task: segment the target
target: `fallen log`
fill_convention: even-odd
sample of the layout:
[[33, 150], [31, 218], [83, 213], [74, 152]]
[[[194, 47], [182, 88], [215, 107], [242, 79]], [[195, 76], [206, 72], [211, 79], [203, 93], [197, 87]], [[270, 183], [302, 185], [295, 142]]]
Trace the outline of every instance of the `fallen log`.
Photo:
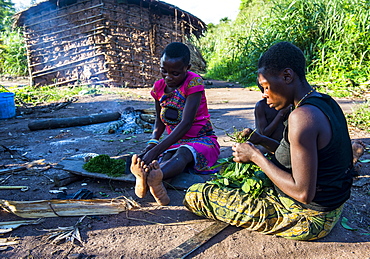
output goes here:
[[28, 189], [28, 186], [0, 186], [0, 190], [7, 190], [22, 189]]
[[54, 186], [59, 187], [65, 186], [76, 181], [80, 180], [82, 177], [78, 175], [65, 171], [58, 172], [58, 173], [53, 175], [53, 178]]
[[31, 122], [28, 125], [29, 129], [32, 130], [50, 129], [59, 128], [64, 128], [68, 127], [81, 126], [100, 123], [117, 120], [122, 116], [119, 112], [113, 112], [115, 113], [95, 114], [87, 116], [78, 117], [62, 118], [58, 118], [48, 119]]

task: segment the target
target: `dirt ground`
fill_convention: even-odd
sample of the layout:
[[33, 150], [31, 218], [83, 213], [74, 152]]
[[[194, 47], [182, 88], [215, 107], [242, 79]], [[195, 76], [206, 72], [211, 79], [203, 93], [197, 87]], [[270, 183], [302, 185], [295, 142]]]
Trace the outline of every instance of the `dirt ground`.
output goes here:
[[[187, 211], [182, 204], [185, 191], [169, 189], [169, 195], [171, 199], [169, 206], [158, 206], [149, 194], [143, 200], [135, 197], [132, 183], [83, 177], [65, 186], [67, 194], [72, 194], [83, 188], [90, 190], [96, 198], [108, 199], [121, 196], [132, 197], [141, 204], [141, 208], [114, 215], [87, 216], [79, 225], [82, 240], [82, 244], [67, 242], [54, 244], [47, 240], [47, 236], [43, 230], [75, 225], [80, 217], [61, 217], [45, 218], [40, 224], [21, 226], [2, 236], [18, 238], [19, 244], [10, 245], [0, 252], [0, 258], [157, 258], [173, 249], [212, 224], [212, 221], [200, 218]], [[53, 175], [65, 173], [58, 165], [64, 158], [79, 154], [88, 153], [106, 154], [114, 156], [141, 151], [150, 137], [148, 133], [132, 135], [95, 133], [85, 127], [74, 127], [29, 131], [28, 123], [47, 118], [61, 118], [111, 112], [123, 112], [125, 108], [146, 109], [154, 107], [148, 89], [120, 89], [111, 94], [96, 94], [79, 96], [78, 100], [61, 109], [44, 112], [37, 110], [29, 114], [21, 114], [15, 118], [0, 121], [0, 170], [45, 158], [43, 165], [37, 165], [22, 171], [0, 174], [0, 185], [24, 185], [29, 187], [28, 191], [14, 190], [0, 190], [0, 199], [15, 201], [50, 200], [58, 196], [49, 191], [60, 189], [51, 181]], [[312, 242], [295, 241], [261, 234], [229, 226], [185, 258], [352, 258], [370, 258], [370, 163], [362, 163], [359, 172], [360, 176], [355, 179], [351, 197], [346, 204], [343, 214], [352, 230], [344, 227], [338, 223], [328, 236], [320, 240]], [[222, 148], [221, 157], [231, 156], [231, 141], [225, 133], [232, 133], [234, 128], [254, 127], [254, 105], [261, 97], [260, 92], [249, 90], [239, 86], [224, 82], [213, 82], [206, 91], [210, 113]], [[351, 130], [351, 138], [360, 140], [370, 147], [370, 133]], [[0, 214], [1, 221], [23, 220], [22, 218], [2, 210]], [[354, 100], [342, 99], [338, 101], [345, 112], [350, 112], [354, 104]], [[368, 160], [370, 156], [368, 150], [361, 159]]]

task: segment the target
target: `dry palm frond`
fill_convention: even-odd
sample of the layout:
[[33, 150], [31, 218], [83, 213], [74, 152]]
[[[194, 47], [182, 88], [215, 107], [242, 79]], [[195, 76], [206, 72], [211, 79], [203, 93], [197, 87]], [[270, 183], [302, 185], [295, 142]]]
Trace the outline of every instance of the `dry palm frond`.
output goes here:
[[66, 227], [59, 227], [55, 229], [46, 229], [42, 230], [45, 231], [49, 232], [48, 236], [49, 234], [48, 240], [52, 240], [52, 244], [57, 244], [63, 241], [74, 243], [75, 239], [76, 240], [82, 245], [83, 244], [79, 229], [77, 225], [82, 222], [85, 217], [86, 216], [82, 216], [77, 222], [74, 226]]
[[164, 226], [169, 226], [184, 225], [197, 224], [212, 221], [208, 219], [193, 220], [181, 222], [180, 222], [162, 223], [138, 218], [130, 217], [126, 213], [126, 218], [130, 220], [145, 222], [151, 224], [159, 225]]
[[130, 210], [135, 208], [139, 208], [141, 207], [139, 203], [134, 200], [131, 196], [129, 197], [124, 196], [120, 196], [116, 198], [113, 200], [119, 199], [123, 199], [127, 204], [128, 209], [126, 210]]
[[0, 251], [6, 250], [8, 247], [9, 246], [14, 245], [19, 243], [19, 241], [15, 238], [0, 238]]
[[17, 228], [22, 225], [37, 224], [39, 224], [42, 220], [43, 219], [40, 219], [36, 220], [30, 220], [16, 221], [0, 222], [0, 234], [2, 234], [10, 232], [14, 229]]
[[[36, 165], [45, 165], [44, 160], [46, 159], [40, 159], [42, 160], [37, 160], [30, 162], [22, 164], [18, 164], [18, 166], [14, 165], [10, 167], [8, 167], [9, 165], [4, 169], [0, 169], [0, 174], [11, 173], [17, 172], [32, 168], [33, 167]], [[0, 146], [4, 146], [3, 147], [5, 146], [1, 145]]]
[[131, 199], [123, 196], [121, 199], [97, 199], [75, 200], [50, 200], [28, 201], [14, 201], [0, 200], [0, 206], [5, 210], [23, 218], [38, 218], [62, 216], [73, 216], [96, 215], [104, 215], [117, 214], [121, 212], [139, 207], [138, 203]]

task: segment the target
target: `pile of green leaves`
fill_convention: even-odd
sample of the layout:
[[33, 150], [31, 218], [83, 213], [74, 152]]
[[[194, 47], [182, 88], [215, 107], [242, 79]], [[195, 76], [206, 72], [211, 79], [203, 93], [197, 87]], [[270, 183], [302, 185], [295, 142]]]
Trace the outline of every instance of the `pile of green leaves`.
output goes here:
[[226, 187], [235, 188], [239, 188], [245, 193], [250, 195], [251, 197], [256, 198], [263, 192], [264, 187], [272, 186], [272, 182], [270, 180], [258, 166], [253, 163], [241, 163], [231, 162], [226, 168], [218, 173], [214, 174], [214, 179], [207, 182], [207, 183], [216, 185], [221, 188]]
[[[219, 167], [222, 169], [217, 173], [214, 174], [214, 178], [206, 183], [214, 184], [221, 188], [224, 187], [236, 188], [240, 189], [245, 193], [249, 195], [254, 198], [257, 198], [263, 191], [264, 187], [272, 186], [272, 182], [265, 174], [261, 169], [261, 168], [252, 162], [248, 163], [239, 163], [233, 162], [233, 157], [227, 157], [229, 158], [218, 159], [218, 164], [212, 167], [212, 169]], [[234, 126], [234, 132], [230, 134], [227, 134], [234, 142], [239, 143], [243, 143], [249, 140], [250, 136], [255, 132], [253, 131], [249, 136], [245, 136], [243, 131], [239, 131]]]
[[93, 158], [89, 161], [83, 165], [83, 169], [84, 169], [90, 172], [99, 173], [105, 174], [112, 177], [118, 177], [125, 173], [126, 166], [126, 162], [124, 160], [120, 159], [113, 159], [108, 156], [103, 154], [104, 155], [99, 155]]

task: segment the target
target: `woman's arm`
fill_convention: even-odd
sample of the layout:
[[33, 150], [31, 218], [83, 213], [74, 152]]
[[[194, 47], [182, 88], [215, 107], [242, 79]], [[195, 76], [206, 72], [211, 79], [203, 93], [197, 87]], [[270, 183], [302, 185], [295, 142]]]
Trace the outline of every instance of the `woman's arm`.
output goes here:
[[265, 136], [258, 133], [250, 128], [247, 128], [243, 130], [242, 135], [243, 136], [247, 138], [249, 142], [254, 143], [252, 144], [260, 145], [264, 147], [269, 151], [273, 153], [277, 148], [279, 146], [279, 142], [276, 140]]
[[[194, 120], [200, 104], [202, 96], [202, 92], [197, 92], [189, 95], [186, 99], [186, 101], [182, 116], [182, 120], [168, 136], [162, 141], [148, 152], [146, 154], [143, 159], [146, 163], [150, 163], [155, 159], [168, 148], [179, 140], [189, 131], [192, 126]], [[152, 135], [155, 136], [157, 135]]]
[[268, 125], [268, 124], [265, 113], [264, 106], [263, 104], [264, 100], [261, 100], [256, 103], [254, 112], [255, 118], [255, 122], [257, 130], [257, 132], [261, 134], [261, 135], [265, 135], [267, 136], [269, 135], [265, 134], [265, 130]]
[[160, 102], [157, 100], [155, 100], [156, 117], [154, 127], [154, 129], [152, 133], [152, 138], [155, 139], [159, 140], [163, 133], [165, 129], [165, 126], [161, 120], [160, 115], [161, 111]]
[[272, 136], [272, 135], [278, 127], [280, 123], [281, 124], [282, 124], [286, 115], [289, 111], [291, 108], [291, 106], [289, 106], [279, 111], [276, 115], [271, 123], [267, 125], [267, 121], [266, 120], [266, 125], [262, 130], [262, 134], [268, 137]]
[[[251, 161], [258, 165], [278, 188], [286, 194], [296, 200], [306, 204], [310, 203], [314, 198], [316, 191], [316, 187], [318, 164], [317, 152], [318, 148], [318, 140], [323, 129], [319, 122], [327, 118], [317, 108], [310, 106], [297, 108], [289, 117], [289, 128], [288, 137], [290, 144], [292, 170], [291, 174], [279, 168], [269, 160], [265, 158], [261, 152], [250, 143], [236, 144], [233, 148], [234, 161], [239, 162], [247, 162]], [[324, 123], [326, 127], [328, 125]], [[330, 123], [329, 128], [330, 131]]]
[[[154, 127], [151, 138], [159, 140], [163, 133], [165, 129], [165, 125], [163, 123], [160, 118], [160, 114], [161, 110], [160, 104], [158, 100], [155, 100], [156, 119], [155, 120]], [[150, 150], [156, 146], [156, 144], [148, 144], [141, 155], [142, 156]]]

